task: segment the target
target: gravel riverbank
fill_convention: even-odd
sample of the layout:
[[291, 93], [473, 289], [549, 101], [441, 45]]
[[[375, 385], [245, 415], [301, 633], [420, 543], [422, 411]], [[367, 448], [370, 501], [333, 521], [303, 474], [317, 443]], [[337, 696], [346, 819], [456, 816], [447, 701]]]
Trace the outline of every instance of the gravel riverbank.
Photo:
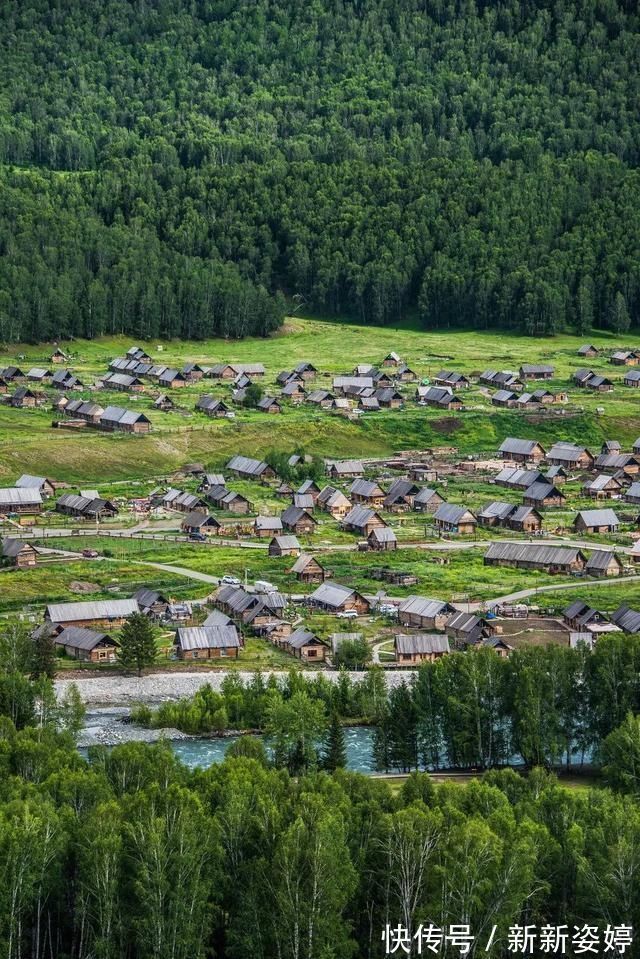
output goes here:
[[[219, 671], [151, 673], [142, 677], [106, 676], [89, 675], [85, 678], [64, 679], [59, 677], [55, 682], [56, 691], [59, 697], [64, 695], [72, 681], [76, 685], [86, 706], [129, 706], [138, 703], [156, 704], [193, 695], [203, 685], [210, 684], [213, 689], [219, 690], [228, 671]], [[395, 685], [415, 675], [414, 671], [395, 670], [385, 673], [388, 685]], [[250, 681], [254, 673], [233, 671], [233, 675], [238, 676], [245, 681]], [[339, 672], [328, 670], [322, 674], [330, 681], [337, 681]], [[274, 675], [279, 678], [287, 677], [286, 671], [264, 671], [263, 676]], [[360, 681], [365, 674], [361, 672], [353, 672], [349, 674], [354, 681]], [[301, 674], [312, 680], [316, 674], [313, 670]]]
[[112, 746], [127, 742], [143, 742], [150, 743], [165, 739], [173, 741], [191, 739], [188, 735], [176, 729], [171, 728], [159, 729], [147, 729], [125, 722], [131, 712], [128, 706], [111, 706], [88, 709], [85, 722], [85, 726], [78, 739], [78, 746], [83, 749], [93, 745]]

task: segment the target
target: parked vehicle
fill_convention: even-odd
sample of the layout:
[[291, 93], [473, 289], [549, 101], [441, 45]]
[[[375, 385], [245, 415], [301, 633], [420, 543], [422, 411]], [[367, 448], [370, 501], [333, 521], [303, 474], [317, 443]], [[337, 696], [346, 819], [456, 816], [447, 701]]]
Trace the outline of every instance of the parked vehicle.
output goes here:
[[85, 558], [97, 558], [100, 554], [94, 549], [86, 548], [82, 550], [82, 556]]
[[254, 584], [255, 592], [262, 593], [268, 593], [277, 592], [277, 587], [273, 584], [267, 581], [256, 580]]
[[239, 578], [229, 575], [224, 575], [219, 582], [223, 585], [240, 586], [241, 582]]
[[189, 533], [188, 538], [193, 541], [202, 542], [206, 542], [206, 536], [202, 533], [197, 531], [193, 531]]
[[337, 618], [346, 619], [355, 619], [359, 616], [356, 610], [345, 610], [337, 613]]
[[378, 608], [378, 611], [383, 614], [392, 616], [396, 616], [398, 612], [396, 605], [385, 603], [381, 603]]

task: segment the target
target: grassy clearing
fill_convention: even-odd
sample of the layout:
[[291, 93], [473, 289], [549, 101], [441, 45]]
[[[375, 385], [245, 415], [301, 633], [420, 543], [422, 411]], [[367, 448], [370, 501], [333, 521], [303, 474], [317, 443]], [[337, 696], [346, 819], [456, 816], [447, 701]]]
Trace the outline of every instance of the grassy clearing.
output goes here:
[[[318, 556], [335, 581], [351, 585], [369, 595], [384, 590], [389, 596], [423, 595], [464, 602], [483, 601], [518, 590], [572, 582], [568, 577], [553, 576], [543, 573], [483, 565], [484, 548], [471, 547], [465, 550], [443, 552], [427, 549], [401, 549], [385, 554], [346, 552], [327, 550]], [[313, 588], [299, 583], [290, 571], [295, 559], [289, 557], [270, 557], [267, 552], [230, 547], [205, 548], [187, 544], [127, 539], [106, 541], [98, 537], [83, 537], [81, 545], [97, 549], [103, 555], [110, 557], [109, 567], [135, 571], [136, 579], [146, 578], [147, 584], [157, 588], [160, 581], [178, 582], [184, 587], [190, 583], [164, 571], [132, 565], [132, 560], [173, 565], [215, 576], [230, 574], [251, 582], [256, 579], [265, 579], [275, 584], [286, 594], [311, 592]], [[418, 576], [418, 585], [404, 588], [371, 578], [371, 569], [384, 566], [413, 572]], [[636, 585], [609, 581], [595, 588], [602, 594], [633, 592]], [[558, 601], [554, 594], [539, 593], [531, 602], [568, 605], [564, 598], [575, 590], [562, 590]], [[78, 549], [78, 540], [70, 537], [54, 541], [60, 549]], [[100, 563], [84, 564], [85, 577], [92, 578], [93, 570], [102, 567]], [[443, 558], [449, 561], [447, 565], [440, 565]], [[206, 585], [192, 582], [191, 587]], [[28, 572], [15, 575], [34, 575]]]
[[[39, 612], [47, 603], [129, 597], [137, 589], [143, 586], [151, 586], [169, 592], [172, 597], [195, 596], [200, 585], [200, 595], [206, 595], [207, 591], [205, 584], [196, 584], [174, 574], [158, 571], [151, 582], [146, 568], [128, 562], [112, 563], [91, 563], [78, 561], [61, 564], [43, 564], [31, 569], [20, 570], [6, 569], [0, 575], [0, 613], [10, 613], [20, 610]], [[80, 590], [72, 588], [74, 583], [91, 584], [95, 589]]]
[[[238, 411], [235, 420], [211, 421], [192, 412], [197, 396], [205, 392], [229, 399], [229, 385], [208, 380], [171, 393], [180, 410], [166, 414], [150, 412], [153, 399], [161, 390], [151, 386], [136, 400], [122, 393], [81, 391], [81, 395], [107, 403], [134, 406], [151, 415], [155, 432], [146, 437], [104, 435], [91, 431], [53, 431], [50, 426], [53, 417], [51, 409], [16, 410], [0, 405], [0, 480], [9, 483], [23, 471], [52, 474], [59, 479], [83, 484], [141, 480], [166, 475], [190, 460], [200, 460], [213, 469], [221, 466], [234, 451], [263, 455], [271, 448], [288, 450], [301, 445], [313, 452], [327, 456], [384, 455], [401, 448], [422, 448], [454, 443], [463, 454], [493, 451], [507, 434], [534, 436], [546, 443], [563, 436], [596, 446], [606, 437], [616, 437], [627, 445], [636, 439], [639, 392], [619, 385], [612, 396], [594, 396], [572, 388], [570, 415], [561, 417], [556, 409], [536, 415], [494, 409], [478, 388], [465, 392], [465, 401], [474, 411], [449, 416], [412, 405], [413, 386], [407, 388], [407, 409], [365, 415], [356, 423], [305, 407], [287, 407], [283, 415], [274, 418], [252, 411]], [[332, 374], [349, 370], [357, 363], [379, 363], [390, 350], [395, 350], [423, 377], [430, 378], [442, 367], [451, 367], [475, 375], [488, 365], [517, 369], [521, 362], [550, 361], [557, 366], [557, 378], [551, 385], [566, 387], [572, 371], [582, 364], [576, 352], [581, 340], [568, 335], [538, 341], [502, 333], [425, 332], [408, 325], [399, 329], [366, 327], [327, 320], [290, 318], [277, 336], [264, 340], [151, 343], [145, 346], [155, 360], [180, 366], [189, 360], [203, 363], [261, 361], [267, 366], [264, 388], [274, 393], [277, 373], [307, 359], [320, 369], [319, 385], [328, 385]], [[73, 353], [70, 364], [87, 386], [106, 371], [110, 360], [125, 353], [133, 341], [124, 337], [106, 337], [92, 342], [80, 341], [61, 345]], [[0, 353], [2, 364], [17, 363], [21, 368], [47, 364], [51, 349], [42, 345], [17, 347]], [[624, 370], [611, 367], [602, 355], [588, 365], [621, 382]], [[593, 340], [606, 351], [626, 344], [626, 340], [597, 334]]]

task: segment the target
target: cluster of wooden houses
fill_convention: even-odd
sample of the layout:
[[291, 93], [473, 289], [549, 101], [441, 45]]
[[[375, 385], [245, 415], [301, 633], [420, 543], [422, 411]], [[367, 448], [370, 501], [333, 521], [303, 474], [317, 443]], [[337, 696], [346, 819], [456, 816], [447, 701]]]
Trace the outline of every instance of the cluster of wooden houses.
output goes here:
[[[152, 428], [151, 420], [142, 412], [112, 405], [104, 407], [95, 402], [81, 399], [70, 400], [66, 397], [61, 397], [54, 405], [54, 409], [64, 416], [64, 425], [86, 426], [110, 432], [124, 432], [138, 434], [145, 434], [150, 432]], [[62, 425], [59, 421], [58, 426]]]
[[221, 658], [235, 658], [243, 644], [242, 635], [232, 623], [214, 611], [201, 626], [191, 626], [192, 610], [189, 604], [172, 602], [159, 592], [142, 587], [129, 599], [115, 599], [51, 604], [46, 607], [44, 622], [31, 633], [34, 638], [44, 633], [52, 638], [54, 643], [68, 655], [81, 661], [104, 664], [117, 662], [119, 646], [118, 630], [133, 613], [142, 613], [166, 628], [175, 628], [175, 652], [178, 658], [186, 660]]

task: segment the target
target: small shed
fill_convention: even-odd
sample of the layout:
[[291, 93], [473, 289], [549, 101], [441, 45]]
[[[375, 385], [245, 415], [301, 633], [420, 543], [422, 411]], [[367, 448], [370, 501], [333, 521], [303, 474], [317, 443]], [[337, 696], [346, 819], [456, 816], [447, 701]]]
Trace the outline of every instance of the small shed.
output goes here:
[[291, 571], [295, 574], [298, 581], [300, 582], [312, 584], [324, 582], [327, 574], [324, 568], [316, 558], [308, 554], [301, 554], [298, 558]]
[[444, 503], [439, 506], [434, 515], [436, 527], [443, 532], [467, 535], [476, 533], [477, 521], [475, 515], [465, 507]]
[[300, 555], [301, 549], [300, 543], [295, 535], [277, 535], [269, 542], [268, 553], [271, 556], [275, 556], [279, 557], [286, 556], [292, 556], [296, 557]]
[[299, 627], [286, 638], [282, 644], [284, 648], [288, 647], [295, 657], [305, 661], [311, 661], [316, 662], [325, 660], [328, 650], [328, 645], [325, 641], [320, 639], [311, 631], [303, 627]]
[[386, 526], [373, 528], [367, 537], [367, 541], [370, 549], [378, 551], [387, 551], [396, 550], [398, 546], [398, 542], [395, 532], [390, 528]]
[[31, 544], [12, 537], [2, 539], [2, 554], [3, 562], [7, 565], [14, 566], [19, 569], [34, 567], [37, 563], [38, 552]]

